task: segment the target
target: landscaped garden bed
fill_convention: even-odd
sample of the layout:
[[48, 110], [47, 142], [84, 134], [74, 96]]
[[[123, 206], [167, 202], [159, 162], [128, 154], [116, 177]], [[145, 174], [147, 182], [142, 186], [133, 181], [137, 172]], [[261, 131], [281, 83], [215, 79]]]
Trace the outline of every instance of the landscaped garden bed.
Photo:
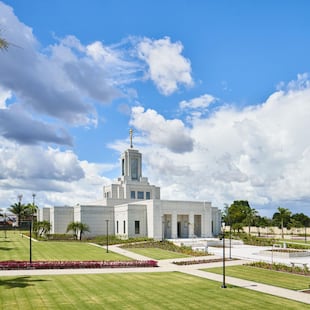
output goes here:
[[[187, 265], [200, 264], [211, 263], [222, 262], [223, 260], [222, 258], [218, 258], [216, 259], [206, 259], [196, 260], [180, 261], [174, 261], [173, 264], [180, 265]], [[233, 259], [225, 259], [225, 261], [230, 261]]]
[[9, 270], [42, 269], [71, 269], [94, 268], [124, 268], [147, 267], [158, 267], [157, 261], [153, 260], [149, 260], [145, 261], [35, 261], [31, 263], [28, 261], [4, 261], [0, 262], [0, 270]]
[[181, 245], [183, 246], [178, 246], [169, 241], [165, 240], [166, 241], [152, 241], [136, 243], [132, 243], [123, 245], [121, 247], [129, 249], [132, 248], [158, 248], [164, 250], [173, 252], [180, 253], [191, 256], [202, 256], [211, 255], [205, 252], [195, 251], [190, 248], [192, 247]]
[[295, 274], [299, 274], [303, 275], [310, 276], [310, 272], [306, 264], [304, 264], [301, 266], [297, 266], [293, 264], [290, 266], [284, 265], [286, 264], [276, 263], [270, 263], [259, 261], [261, 262], [254, 262], [247, 264], [244, 265], [247, 266], [255, 267], [259, 268], [268, 269], [276, 271], [286, 272]]

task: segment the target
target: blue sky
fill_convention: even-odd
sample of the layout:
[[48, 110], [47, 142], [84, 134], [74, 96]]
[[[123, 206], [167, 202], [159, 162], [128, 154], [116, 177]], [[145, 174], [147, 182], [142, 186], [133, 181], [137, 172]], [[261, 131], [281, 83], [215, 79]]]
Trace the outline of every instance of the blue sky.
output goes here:
[[309, 1], [187, 1], [183, 0], [157, 1], [124, 1], [48, 0], [10, 1], [0, 2], [0, 34], [11, 43], [9, 50], [0, 54], [0, 203], [3, 208], [15, 202], [18, 194], [23, 194], [25, 204], [32, 199], [32, 192], [36, 193], [39, 206], [71, 204], [100, 199], [102, 195], [102, 185], [108, 184], [120, 175], [119, 162], [120, 153], [129, 146], [128, 130], [134, 128], [134, 146], [143, 153], [144, 173], [151, 183], [162, 187], [162, 199], [208, 200], [219, 207], [238, 199], [246, 199], [263, 215], [271, 215], [280, 206], [309, 215], [310, 185], [309, 101], [310, 97], [310, 40]]

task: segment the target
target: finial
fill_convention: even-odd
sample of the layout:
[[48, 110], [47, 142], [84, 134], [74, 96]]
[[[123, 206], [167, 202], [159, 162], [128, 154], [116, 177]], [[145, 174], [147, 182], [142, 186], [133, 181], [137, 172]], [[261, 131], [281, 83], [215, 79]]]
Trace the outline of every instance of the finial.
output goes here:
[[133, 130], [131, 129], [129, 130], [130, 136], [130, 148], [133, 148], [132, 140], [133, 136]]

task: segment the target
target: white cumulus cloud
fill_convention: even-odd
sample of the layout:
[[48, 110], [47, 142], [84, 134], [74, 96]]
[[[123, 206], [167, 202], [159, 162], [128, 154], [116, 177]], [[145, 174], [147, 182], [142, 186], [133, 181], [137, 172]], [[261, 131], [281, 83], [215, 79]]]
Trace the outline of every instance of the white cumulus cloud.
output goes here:
[[144, 38], [139, 44], [137, 48], [139, 57], [146, 62], [149, 68], [149, 77], [155, 84], [160, 92], [165, 95], [169, 95], [173, 93], [178, 89], [179, 85], [191, 86], [194, 83], [191, 75], [191, 65], [189, 60], [182, 56], [183, 46], [180, 42], [172, 43], [169, 37], [166, 37], [158, 40], [152, 40], [148, 38]]
[[[170, 126], [169, 121], [152, 109], [145, 111], [141, 108], [135, 108], [132, 112], [132, 124], [144, 133], [143, 140], [152, 144], [141, 142], [139, 148], [144, 155], [147, 170], [144, 174], [149, 176], [154, 184], [160, 184], [162, 188], [162, 196], [171, 199], [197, 199], [210, 200], [220, 207], [237, 199], [246, 199], [259, 209], [270, 208], [274, 210], [280, 205], [288, 207], [310, 204], [310, 121], [310, 111], [309, 107], [310, 97], [310, 85], [303, 74], [287, 85], [287, 89], [274, 92], [266, 101], [261, 104], [247, 107], [242, 110], [226, 105], [205, 117], [191, 119], [192, 123], [187, 128], [180, 120], [174, 119]], [[175, 152], [169, 145], [171, 136], [175, 140], [184, 141], [184, 133], [193, 144], [190, 153]], [[165, 148], [157, 147], [154, 143], [165, 146]]]
[[134, 107], [132, 110], [132, 115], [131, 124], [140, 131], [144, 133], [148, 136], [150, 143], [157, 144], [166, 148], [173, 152], [178, 153], [182, 153], [191, 151], [193, 147], [193, 142], [190, 136], [188, 131], [185, 127], [184, 123], [178, 119], [166, 120], [162, 115], [158, 114], [155, 110], [149, 109], [145, 111], [143, 107]]

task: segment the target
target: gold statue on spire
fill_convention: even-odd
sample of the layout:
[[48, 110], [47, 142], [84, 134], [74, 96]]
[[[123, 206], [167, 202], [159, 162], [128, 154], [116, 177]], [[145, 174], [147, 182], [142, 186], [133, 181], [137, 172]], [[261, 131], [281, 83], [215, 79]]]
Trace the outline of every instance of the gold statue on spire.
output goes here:
[[130, 148], [133, 148], [132, 140], [133, 138], [133, 132], [132, 127], [129, 131], [130, 135]]

